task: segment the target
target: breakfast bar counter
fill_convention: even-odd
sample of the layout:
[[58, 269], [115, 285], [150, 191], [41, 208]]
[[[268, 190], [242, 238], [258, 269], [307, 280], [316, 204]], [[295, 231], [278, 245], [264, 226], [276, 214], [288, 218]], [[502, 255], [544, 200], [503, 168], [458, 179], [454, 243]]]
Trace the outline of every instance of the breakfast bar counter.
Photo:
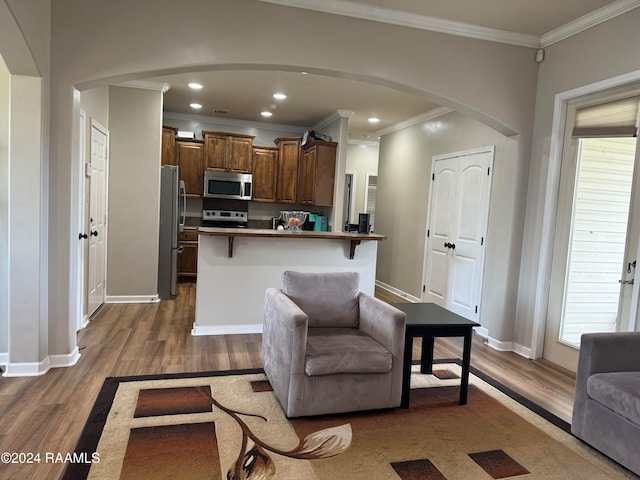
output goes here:
[[198, 267], [195, 320], [192, 335], [206, 335], [261, 332], [264, 307], [264, 293], [268, 287], [282, 287], [282, 275], [285, 270], [316, 272], [354, 271], [360, 273], [360, 291], [374, 295], [377, 249], [378, 242], [387, 238], [381, 235], [344, 232], [329, 232], [303, 231], [296, 233], [286, 231], [259, 229], [200, 227], [198, 241]]

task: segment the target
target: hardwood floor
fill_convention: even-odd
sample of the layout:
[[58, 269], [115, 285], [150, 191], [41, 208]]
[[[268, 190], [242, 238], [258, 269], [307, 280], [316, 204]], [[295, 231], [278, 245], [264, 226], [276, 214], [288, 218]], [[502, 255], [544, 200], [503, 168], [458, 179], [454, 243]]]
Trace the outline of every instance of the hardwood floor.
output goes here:
[[[44, 462], [46, 452], [66, 454], [73, 451], [95, 399], [106, 377], [148, 374], [240, 369], [261, 367], [261, 336], [257, 334], [196, 337], [191, 335], [195, 306], [195, 284], [181, 283], [178, 299], [157, 304], [106, 304], [93, 316], [89, 325], [77, 335], [82, 357], [74, 367], [53, 369], [41, 377], [0, 378], [0, 452], [41, 453], [42, 461], [38, 464], [14, 465], [0, 464], [0, 479], [53, 479], [61, 477], [65, 464]], [[478, 338], [474, 338], [471, 361], [472, 365], [565, 420], [570, 421], [575, 377], [542, 362], [527, 360], [510, 352], [498, 352], [487, 346]], [[435, 358], [461, 357], [462, 339], [436, 339]], [[375, 294], [386, 301], [394, 302], [403, 300], [378, 289]], [[418, 341], [414, 346], [414, 358], [419, 358], [420, 347]]]

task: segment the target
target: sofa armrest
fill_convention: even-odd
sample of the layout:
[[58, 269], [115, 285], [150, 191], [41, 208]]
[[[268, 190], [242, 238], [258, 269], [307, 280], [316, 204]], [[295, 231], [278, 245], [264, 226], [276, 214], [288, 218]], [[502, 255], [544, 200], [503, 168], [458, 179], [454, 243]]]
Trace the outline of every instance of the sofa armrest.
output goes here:
[[596, 373], [633, 371], [640, 371], [640, 332], [615, 332], [611, 333], [594, 333], [582, 335], [578, 366], [576, 377], [576, 385], [572, 418], [572, 432], [580, 437], [585, 427], [584, 420], [585, 407], [588, 399], [587, 390], [587, 381], [590, 376]]
[[383, 301], [362, 292], [359, 292], [359, 329], [387, 348], [391, 352], [396, 362], [396, 355], [403, 359], [406, 314], [398, 309]]
[[268, 377], [273, 389], [283, 406], [287, 405], [292, 376], [304, 374], [304, 363], [306, 350], [308, 317], [292, 300], [279, 290], [274, 288], [268, 288], [265, 293], [265, 305], [262, 342], [262, 358], [264, 370]]

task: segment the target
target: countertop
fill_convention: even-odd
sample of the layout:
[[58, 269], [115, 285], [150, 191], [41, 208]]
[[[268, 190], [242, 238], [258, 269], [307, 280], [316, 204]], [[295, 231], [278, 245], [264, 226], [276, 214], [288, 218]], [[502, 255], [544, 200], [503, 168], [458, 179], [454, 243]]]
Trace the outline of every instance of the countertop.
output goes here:
[[336, 232], [302, 231], [298, 233], [291, 233], [287, 231], [268, 229], [234, 228], [206, 227], [199, 227], [198, 232], [202, 235], [237, 237], [260, 237], [277, 238], [300, 239], [309, 239], [313, 238], [317, 239], [363, 241], [368, 240], [381, 241], [388, 237], [377, 234], [363, 234], [355, 232]]

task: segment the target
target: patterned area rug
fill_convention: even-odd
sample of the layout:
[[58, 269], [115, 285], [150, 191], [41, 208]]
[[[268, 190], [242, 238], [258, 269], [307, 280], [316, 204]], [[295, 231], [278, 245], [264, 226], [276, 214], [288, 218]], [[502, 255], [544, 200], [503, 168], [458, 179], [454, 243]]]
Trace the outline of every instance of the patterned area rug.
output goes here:
[[397, 409], [287, 420], [264, 374], [259, 370], [237, 372], [114, 378], [107, 378], [75, 452], [88, 458], [100, 458], [98, 463], [70, 464], [64, 479], [212, 479], [282, 479], [453, 480], [514, 478], [531, 479], [607, 479], [635, 477], [567, 433], [568, 425], [549, 414], [540, 416], [503, 393], [476, 374], [471, 374], [468, 405], [458, 405], [460, 367], [454, 363], [435, 365], [433, 375], [412, 374], [410, 409]]

